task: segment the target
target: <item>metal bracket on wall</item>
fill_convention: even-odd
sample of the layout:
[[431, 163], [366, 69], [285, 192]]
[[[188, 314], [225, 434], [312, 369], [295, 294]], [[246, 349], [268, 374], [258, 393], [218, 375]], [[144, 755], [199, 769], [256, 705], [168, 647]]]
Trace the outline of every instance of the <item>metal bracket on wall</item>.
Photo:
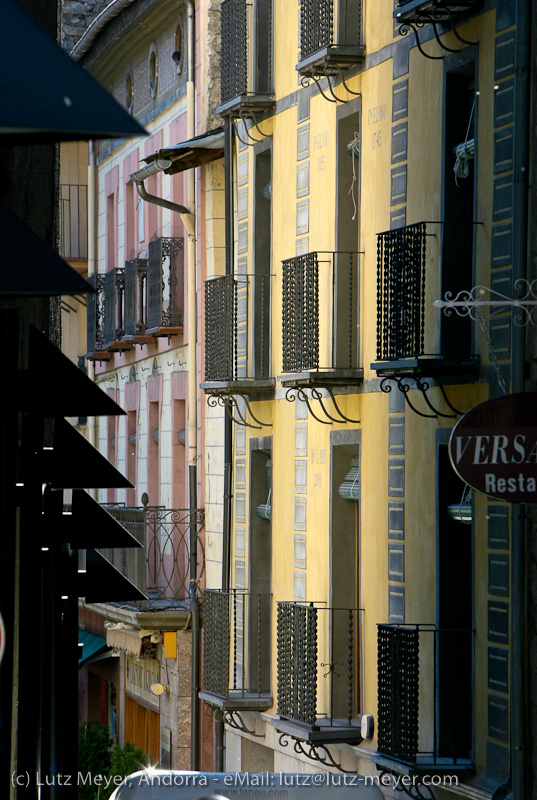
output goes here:
[[[513, 317], [513, 324], [520, 328], [529, 324], [537, 325], [537, 280], [530, 282], [525, 279], [519, 279], [514, 282], [513, 289], [521, 296], [512, 298], [497, 291], [483, 286], [477, 286], [468, 291], [460, 291], [454, 298], [451, 292], [446, 292], [444, 299], [435, 301], [433, 305], [438, 308], [442, 309], [446, 316], [450, 316], [453, 311], [460, 317], [468, 317], [475, 321], [479, 321], [511, 309], [516, 309], [520, 313], [515, 313]], [[481, 309], [487, 305], [491, 310], [487, 316], [482, 314]]]
[[232, 728], [248, 734], [257, 738], [264, 738], [264, 733], [260, 734], [249, 728], [247, 726], [240, 712], [233, 710], [228, 710], [206, 703], [204, 705], [204, 711], [208, 716], [212, 716], [217, 721], [222, 721], [227, 725]]
[[[391, 393], [394, 383], [399, 391], [403, 394], [405, 401], [413, 412], [422, 417], [431, 418], [452, 418], [463, 415], [464, 412], [460, 411], [453, 406], [448, 398], [444, 387], [440, 381], [436, 378], [435, 383], [440, 390], [443, 398], [450, 410], [455, 413], [449, 414], [439, 411], [431, 402], [427, 394], [431, 386], [428, 380], [420, 377], [411, 378], [396, 376], [391, 377], [384, 377], [380, 383], [380, 390], [386, 393]], [[428, 407], [433, 413], [425, 413], [418, 410], [412, 403], [409, 398], [409, 391], [414, 388], [420, 391]]]
[[356, 774], [356, 770], [346, 770], [335, 760], [326, 746], [320, 744], [318, 745], [310, 743], [293, 735], [284, 732], [276, 731], [280, 733], [279, 742], [280, 746], [286, 748], [290, 743], [289, 739], [294, 740], [293, 748], [296, 754], [304, 756], [315, 762], [328, 767], [333, 767], [344, 773], [352, 774]]
[[427, 786], [428, 795], [421, 793], [424, 786], [416, 776], [412, 776], [412, 781], [403, 781], [395, 782], [400, 776], [388, 770], [381, 769], [379, 773], [379, 782], [384, 786], [383, 778], [386, 774], [394, 778], [394, 789], [398, 792], [402, 792], [413, 800], [435, 800], [435, 796], [429, 786]]
[[[350, 99], [344, 99], [337, 96], [334, 91], [335, 84], [332, 83], [332, 78], [334, 78], [334, 69], [340, 81], [343, 85], [348, 94], [354, 97], [358, 97], [361, 93], [353, 92], [348, 86], [343, 75], [341, 68], [336, 65], [332, 65], [329, 70], [321, 67], [316, 68], [316, 71], [308, 75], [304, 75], [301, 80], [301, 84], [305, 89], [309, 86], [311, 80], [313, 80], [319, 92], [328, 102], [335, 103], [348, 103]], [[322, 78], [326, 78], [329, 91], [332, 97], [328, 97], [323, 90], [320, 83]]]
[[[218, 405], [224, 408], [230, 419], [235, 423], [244, 427], [248, 427], [256, 429], [260, 429], [263, 427], [272, 427], [272, 423], [264, 422], [258, 419], [254, 414], [247, 398], [244, 394], [230, 395], [211, 394], [208, 398], [207, 402], [210, 407], [214, 408]], [[247, 421], [246, 415], [242, 413], [241, 409], [237, 401], [236, 397], [241, 397], [245, 405], [247, 412], [257, 425]]]
[[[248, 139], [245, 140], [240, 136], [238, 124], [234, 124], [236, 136], [243, 145], [249, 146], [253, 146], [260, 143], [265, 138], [273, 136], [263, 132], [259, 127], [256, 115], [251, 109], [245, 110], [244, 109], [239, 112], [237, 119], [240, 119], [243, 123], [244, 130]], [[250, 132], [247, 124], [249, 121], [259, 134], [261, 138], [259, 139], [253, 137]]]
[[[442, 33], [451, 32], [463, 45], [474, 46], [478, 46], [479, 43], [471, 41], [465, 39], [458, 33], [453, 15], [450, 9], [445, 5], [440, 6], [440, 1], [438, 7], [433, 10], [432, 13], [422, 12], [418, 14], [413, 22], [409, 20], [400, 21], [399, 32], [400, 36], [406, 36], [411, 29], [414, 34], [419, 53], [431, 60], [440, 60], [444, 58], [444, 55], [434, 56], [427, 53], [422, 49], [422, 44], [420, 41], [418, 31], [422, 29], [427, 25], [431, 25], [433, 29], [436, 40], [442, 50], [448, 53], [459, 53], [461, 48], [451, 48], [441, 41], [440, 32], [438, 26], [447, 21], [449, 23], [448, 30]], [[402, 15], [398, 14], [398, 18]]]
[[[330, 387], [326, 386], [324, 387], [314, 388], [310, 388], [311, 398], [303, 388], [289, 388], [286, 393], [286, 400], [290, 402], [294, 402], [298, 399], [306, 403], [309, 412], [315, 420], [323, 424], [332, 425], [334, 422], [341, 423], [349, 422], [359, 424], [360, 420], [350, 418], [343, 414], [338, 405], [335, 397]], [[340, 418], [332, 416], [328, 411], [323, 402], [324, 397], [320, 389], [322, 389], [327, 392], [332, 401], [336, 412]], [[327, 419], [322, 419], [313, 412], [311, 401], [313, 400], [318, 401], [319, 407]]]

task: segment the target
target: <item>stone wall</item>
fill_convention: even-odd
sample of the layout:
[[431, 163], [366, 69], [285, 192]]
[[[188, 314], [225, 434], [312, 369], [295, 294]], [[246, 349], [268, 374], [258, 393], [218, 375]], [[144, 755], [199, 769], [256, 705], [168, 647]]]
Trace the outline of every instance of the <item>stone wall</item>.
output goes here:
[[61, 45], [68, 53], [80, 38], [96, 16], [112, 1], [110, 0], [62, 0], [61, 41]]

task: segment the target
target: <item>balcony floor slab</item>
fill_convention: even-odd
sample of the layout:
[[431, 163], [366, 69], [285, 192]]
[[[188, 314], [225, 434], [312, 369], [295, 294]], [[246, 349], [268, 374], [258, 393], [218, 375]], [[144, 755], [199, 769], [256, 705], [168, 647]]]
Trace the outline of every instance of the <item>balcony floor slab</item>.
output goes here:
[[271, 695], [263, 695], [251, 693], [234, 692], [232, 691], [226, 696], [217, 695], [210, 692], [201, 691], [198, 695], [201, 700], [211, 705], [230, 711], [264, 711], [272, 707], [273, 699]]

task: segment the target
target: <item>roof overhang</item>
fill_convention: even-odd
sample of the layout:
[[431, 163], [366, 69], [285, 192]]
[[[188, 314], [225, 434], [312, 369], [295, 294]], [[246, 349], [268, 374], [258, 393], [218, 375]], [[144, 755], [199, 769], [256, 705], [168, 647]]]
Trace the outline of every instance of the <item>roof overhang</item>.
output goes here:
[[156, 171], [161, 171], [171, 175], [212, 162], [224, 156], [224, 131], [222, 127], [173, 146], [161, 149], [143, 159], [146, 164], [146, 169], [151, 168]]

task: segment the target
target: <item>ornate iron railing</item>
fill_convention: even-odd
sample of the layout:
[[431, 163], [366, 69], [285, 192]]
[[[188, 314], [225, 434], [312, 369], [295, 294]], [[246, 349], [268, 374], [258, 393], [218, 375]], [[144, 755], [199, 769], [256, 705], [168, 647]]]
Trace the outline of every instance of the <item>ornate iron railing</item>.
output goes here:
[[125, 262], [125, 334], [133, 336], [143, 334], [147, 327], [147, 274], [148, 268], [147, 259], [138, 257]]
[[250, 378], [269, 378], [270, 287], [271, 275], [220, 276], [205, 282], [205, 381], [229, 381]]
[[271, 595], [252, 593], [238, 588], [227, 591], [205, 590], [203, 597], [203, 691], [224, 699], [245, 700], [249, 697], [270, 696], [270, 661]]
[[88, 281], [97, 291], [87, 295], [87, 349], [88, 353], [103, 351], [105, 346], [104, 317], [105, 319], [104, 294], [104, 288], [105, 274], [94, 274], [88, 277]]
[[176, 237], [161, 237], [149, 242], [148, 265], [147, 311], [147, 325], [148, 329], [163, 327], [179, 327], [183, 326], [184, 290], [183, 272], [184, 268], [184, 239]]
[[88, 254], [87, 223], [87, 185], [81, 185], [61, 184], [60, 189], [60, 254], [65, 259], [86, 259]]
[[237, 97], [264, 93], [268, 94], [271, 90], [272, 52], [272, 0], [223, 0], [221, 7], [221, 101], [222, 105]]
[[105, 345], [115, 341], [120, 340], [125, 333], [124, 322], [124, 302], [125, 280], [125, 270], [122, 268], [116, 268], [105, 273], [104, 278], [104, 335]]
[[[348, 369], [357, 367], [358, 339], [358, 296], [359, 290], [358, 253], [348, 252], [327, 252], [319, 251], [305, 254], [283, 261], [283, 275], [282, 344], [284, 372], [325, 369]], [[319, 333], [323, 332], [322, 343]]]
[[[192, 591], [191, 578], [198, 584], [204, 570], [204, 557], [201, 534], [204, 523], [204, 512], [200, 509], [169, 509], [158, 507], [126, 507], [105, 505], [108, 511], [140, 542], [144, 545], [143, 549], [133, 548], [103, 549], [101, 553], [147, 596], [148, 600], [128, 604], [144, 610], [155, 611], [184, 607]], [[191, 576], [190, 547], [193, 536], [196, 544], [197, 576]]]
[[329, 725], [350, 726], [359, 713], [358, 667], [359, 645], [359, 609], [331, 608], [319, 605], [290, 602], [277, 602], [277, 712], [279, 716], [312, 728]]
[[300, 60], [303, 61], [323, 48], [331, 48], [341, 45], [360, 45], [362, 41], [362, 0], [302, 0], [300, 8]]
[[378, 624], [378, 752], [409, 764], [414, 764], [419, 760], [437, 764], [439, 758], [451, 759], [453, 763], [468, 757], [471, 749], [472, 714], [472, 660], [473, 630], [438, 629], [433, 625], [412, 625]]
[[386, 360], [425, 354], [425, 292], [426, 270], [426, 223], [422, 222], [382, 233], [377, 235], [377, 359]]

